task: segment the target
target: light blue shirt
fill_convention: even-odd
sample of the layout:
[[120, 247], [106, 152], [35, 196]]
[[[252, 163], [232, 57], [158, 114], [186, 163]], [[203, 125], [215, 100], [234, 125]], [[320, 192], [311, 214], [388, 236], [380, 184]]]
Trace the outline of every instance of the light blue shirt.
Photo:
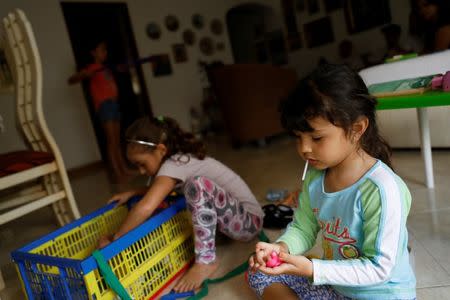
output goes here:
[[371, 169], [354, 184], [340, 191], [327, 193], [324, 188], [325, 171], [311, 169], [307, 174], [299, 200], [299, 207], [296, 211], [294, 219], [280, 239], [288, 245], [291, 254], [303, 254], [315, 244], [317, 233], [321, 232], [324, 255], [322, 259], [313, 259], [313, 284], [330, 284], [340, 293], [348, 297], [360, 299], [412, 299], [416, 297], [415, 287], [417, 282], [409, 262], [409, 254], [407, 249], [408, 237], [406, 222], [411, 202], [411, 195], [404, 182], [383, 162], [377, 161]]

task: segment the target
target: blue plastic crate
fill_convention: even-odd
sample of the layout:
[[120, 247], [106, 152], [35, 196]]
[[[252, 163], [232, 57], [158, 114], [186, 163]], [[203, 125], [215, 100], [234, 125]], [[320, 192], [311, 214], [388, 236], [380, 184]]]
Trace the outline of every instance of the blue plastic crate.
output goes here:
[[[51, 233], [11, 253], [12, 259], [16, 264], [25, 292], [29, 299], [112, 299], [116, 296], [106, 285], [97, 268], [97, 264], [91, 253], [96, 249], [98, 238], [102, 235], [116, 232], [132, 206], [139, 199], [135, 198], [129, 201], [128, 205], [117, 207], [110, 204]], [[150, 219], [104, 248], [100, 251], [118, 278], [134, 299], [152, 299], [192, 262], [194, 252], [193, 247], [192, 228], [184, 197], [180, 197], [169, 207], [159, 211]]]

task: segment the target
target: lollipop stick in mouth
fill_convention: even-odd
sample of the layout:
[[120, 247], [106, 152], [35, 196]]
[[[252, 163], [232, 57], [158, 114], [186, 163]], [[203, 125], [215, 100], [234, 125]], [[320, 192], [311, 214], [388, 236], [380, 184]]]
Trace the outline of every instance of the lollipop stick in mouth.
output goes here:
[[306, 180], [305, 179], [306, 174], [308, 166], [309, 161], [307, 160], [305, 164], [305, 165], [302, 176], [302, 181]]

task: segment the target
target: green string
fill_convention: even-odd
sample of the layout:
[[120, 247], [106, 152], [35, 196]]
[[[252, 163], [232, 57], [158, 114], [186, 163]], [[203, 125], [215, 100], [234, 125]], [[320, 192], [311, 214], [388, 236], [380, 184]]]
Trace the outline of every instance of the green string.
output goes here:
[[[223, 276], [219, 278], [209, 279], [204, 280], [201, 286], [201, 288], [199, 292], [193, 296], [190, 297], [186, 300], [198, 300], [203, 298], [208, 295], [209, 290], [208, 285], [223, 282], [244, 272], [249, 269], [248, 260], [246, 260], [246, 261], [229, 272]], [[265, 242], [269, 242], [269, 240], [264, 231], [261, 231], [258, 236], [259, 240]]]
[[132, 300], [128, 293], [107, 263], [102, 254], [102, 253], [96, 250], [91, 254], [97, 262], [100, 272], [108, 286], [123, 300]]

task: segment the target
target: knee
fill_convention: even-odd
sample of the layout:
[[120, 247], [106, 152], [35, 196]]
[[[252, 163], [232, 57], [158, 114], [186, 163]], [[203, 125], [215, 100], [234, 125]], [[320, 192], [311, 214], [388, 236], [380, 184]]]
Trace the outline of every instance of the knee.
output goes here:
[[249, 270], [247, 272], [248, 276], [247, 277], [247, 281], [251, 289], [255, 291], [255, 293], [259, 295], [257, 296], [262, 296], [262, 293], [265, 287], [266, 287], [264, 283], [267, 283], [268, 281], [267, 275], [258, 271], [257, 272], [253, 272]]
[[251, 289], [256, 290], [256, 279], [255, 272], [253, 272], [250, 270], [248, 270], [247, 273], [247, 277], [246, 277], [248, 284], [249, 285]]
[[189, 207], [192, 205], [197, 205], [201, 204], [202, 196], [202, 177], [198, 176], [190, 178], [189, 178], [185, 180], [185, 183], [183, 189], [184, 194], [186, 198], [186, 200], [189, 205]]

